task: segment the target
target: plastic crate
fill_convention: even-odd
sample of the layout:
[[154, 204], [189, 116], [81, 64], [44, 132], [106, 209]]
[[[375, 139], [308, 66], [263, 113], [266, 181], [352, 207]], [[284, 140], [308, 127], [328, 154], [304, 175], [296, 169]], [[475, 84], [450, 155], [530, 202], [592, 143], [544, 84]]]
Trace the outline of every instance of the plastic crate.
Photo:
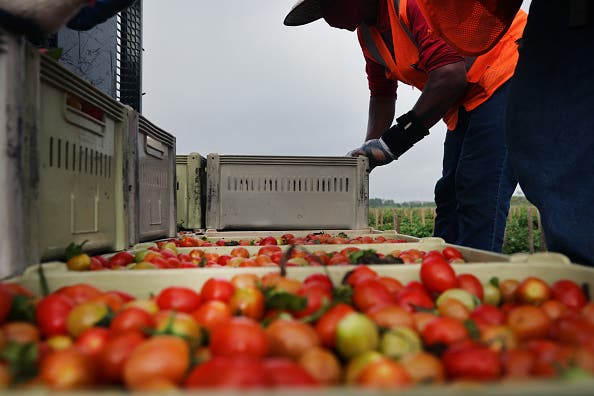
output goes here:
[[175, 165], [175, 159], [176, 141], [175, 137], [152, 123], [134, 110], [128, 109], [128, 116], [130, 124], [128, 163], [129, 189], [133, 198], [129, 199], [130, 208], [129, 213], [130, 245], [140, 242], [162, 238], [175, 237], [177, 232], [176, 226]]
[[319, 229], [360, 229], [368, 227], [369, 182], [368, 175], [368, 160], [364, 157], [351, 158], [344, 157], [247, 156], [208, 154], [207, 162], [206, 228], [217, 230], [255, 230]]
[[205, 193], [206, 173], [205, 175], [206, 159], [197, 153], [191, 153], [187, 155], [176, 155], [176, 175], [177, 181], [176, 185], [177, 195], [177, 223], [178, 229], [193, 230], [200, 230], [204, 228]]
[[4, 278], [20, 272], [27, 266], [39, 261], [36, 246], [32, 246], [31, 242], [37, 230], [33, 227], [25, 227], [30, 224], [33, 208], [25, 196], [32, 177], [30, 168], [36, 166], [29, 156], [30, 139], [37, 130], [39, 71], [39, 56], [37, 50], [26, 44], [25, 38], [7, 33], [0, 28], [0, 224], [3, 225], [0, 232], [0, 278]]
[[62, 256], [67, 245], [72, 242], [81, 243], [88, 240], [85, 248], [90, 251], [110, 251], [123, 249], [128, 246], [127, 229], [127, 196], [124, 192], [126, 183], [124, 152], [128, 133], [128, 123], [125, 109], [122, 105], [101, 92], [48, 57], [42, 55], [40, 74], [40, 122], [38, 135], [32, 139], [32, 150], [38, 170], [38, 180], [31, 187], [38, 219], [31, 225], [38, 228], [38, 243], [41, 260], [47, 260]]

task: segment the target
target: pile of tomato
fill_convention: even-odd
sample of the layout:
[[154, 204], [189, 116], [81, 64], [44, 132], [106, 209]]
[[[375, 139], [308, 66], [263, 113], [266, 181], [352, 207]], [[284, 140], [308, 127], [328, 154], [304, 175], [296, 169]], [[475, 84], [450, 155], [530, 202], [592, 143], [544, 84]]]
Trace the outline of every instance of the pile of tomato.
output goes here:
[[322, 272], [312, 274], [302, 280], [281, 276], [279, 270], [260, 276], [242, 270], [229, 278], [210, 278], [194, 288], [169, 286], [146, 298], [135, 298], [122, 291], [102, 291], [87, 283], [65, 286], [39, 299], [17, 284], [0, 283], [0, 387], [19, 388], [41, 386], [59, 390], [113, 388], [159, 391], [175, 389], [317, 387], [342, 385], [395, 389], [460, 381], [490, 383], [507, 380], [591, 376], [594, 371], [594, 303], [588, 301], [585, 291], [574, 281], [562, 279], [550, 284], [535, 276], [522, 279], [491, 279], [484, 283], [471, 273], [457, 273], [441, 252], [427, 252], [423, 257], [417, 281], [402, 282], [395, 276], [380, 276], [370, 267], [361, 264], [348, 273], [338, 285]]
[[[208, 252], [200, 248], [193, 249], [184, 253], [179, 251], [175, 243], [168, 241], [135, 253], [125, 251], [117, 253], [109, 257], [103, 256], [85, 257], [81, 261], [81, 254], [67, 261], [68, 268], [72, 270], [140, 269], [160, 269], [183, 268], [212, 267], [254, 267], [277, 266], [284, 260], [283, 264], [287, 266], [309, 266], [363, 264], [403, 264], [420, 263], [427, 252], [416, 249], [394, 250], [388, 254], [379, 253], [372, 249], [362, 249], [352, 246], [348, 246], [336, 251], [317, 250], [311, 253], [303, 249], [295, 248], [288, 254], [279, 245], [269, 245], [261, 246], [255, 254], [251, 254], [245, 246], [234, 246], [229, 253], [224, 253], [212, 251]], [[454, 247], [448, 246], [441, 250], [443, 257], [450, 262], [465, 262], [462, 253]]]
[[366, 244], [389, 243], [403, 243], [408, 241], [404, 239], [393, 238], [382, 235], [373, 236], [369, 235], [354, 236], [350, 237], [344, 233], [332, 234], [324, 232], [318, 233], [310, 233], [304, 236], [297, 237], [293, 234], [289, 233], [284, 234], [279, 237], [269, 236], [254, 238], [231, 238], [227, 239], [223, 238], [211, 239], [204, 237], [182, 234], [177, 238], [169, 240], [180, 247], [198, 247], [221, 246], [255, 246], [278, 245], [303, 245], [326, 244]]

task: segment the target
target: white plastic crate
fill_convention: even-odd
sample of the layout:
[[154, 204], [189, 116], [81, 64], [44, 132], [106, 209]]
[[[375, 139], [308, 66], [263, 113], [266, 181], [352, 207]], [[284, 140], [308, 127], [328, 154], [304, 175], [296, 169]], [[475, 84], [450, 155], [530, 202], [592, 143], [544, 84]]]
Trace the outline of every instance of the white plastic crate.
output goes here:
[[129, 213], [130, 245], [145, 241], [176, 236], [175, 185], [175, 160], [176, 140], [174, 136], [155, 125], [132, 109], [128, 109], [128, 115], [130, 126], [128, 153], [126, 157], [128, 162], [129, 191], [131, 195], [129, 200], [130, 208]]
[[176, 155], [176, 182], [177, 198], [177, 224], [179, 229], [192, 230], [200, 230], [204, 228], [204, 220], [205, 198], [204, 192], [206, 180], [205, 173], [206, 159], [197, 153], [192, 153], [185, 155]]
[[217, 230], [271, 230], [304, 229], [360, 229], [368, 227], [369, 182], [368, 175], [368, 160], [364, 157], [356, 157], [246, 156], [208, 154], [207, 162], [206, 228]]

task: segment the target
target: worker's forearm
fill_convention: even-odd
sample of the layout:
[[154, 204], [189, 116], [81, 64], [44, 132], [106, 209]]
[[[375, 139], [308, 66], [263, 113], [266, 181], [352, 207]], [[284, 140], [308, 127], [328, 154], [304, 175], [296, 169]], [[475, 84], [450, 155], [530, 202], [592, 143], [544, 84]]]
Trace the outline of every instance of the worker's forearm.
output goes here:
[[459, 62], [441, 67], [431, 72], [421, 95], [413, 108], [415, 114], [423, 126], [428, 129], [437, 123], [460, 99], [464, 95], [467, 85], [466, 74], [466, 70], [464, 62]]
[[369, 112], [367, 129], [366, 140], [378, 138], [392, 125], [395, 113], [395, 97], [383, 97], [371, 96], [369, 104]]

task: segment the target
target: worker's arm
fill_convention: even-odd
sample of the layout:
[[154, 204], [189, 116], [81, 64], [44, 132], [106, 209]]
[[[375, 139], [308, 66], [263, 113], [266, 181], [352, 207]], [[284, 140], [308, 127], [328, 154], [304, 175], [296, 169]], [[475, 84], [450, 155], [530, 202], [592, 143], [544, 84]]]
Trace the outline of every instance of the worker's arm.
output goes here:
[[369, 105], [369, 109], [367, 131], [365, 140], [377, 139], [392, 125], [395, 114], [395, 105], [396, 99], [395, 97], [377, 96], [370, 96]]

